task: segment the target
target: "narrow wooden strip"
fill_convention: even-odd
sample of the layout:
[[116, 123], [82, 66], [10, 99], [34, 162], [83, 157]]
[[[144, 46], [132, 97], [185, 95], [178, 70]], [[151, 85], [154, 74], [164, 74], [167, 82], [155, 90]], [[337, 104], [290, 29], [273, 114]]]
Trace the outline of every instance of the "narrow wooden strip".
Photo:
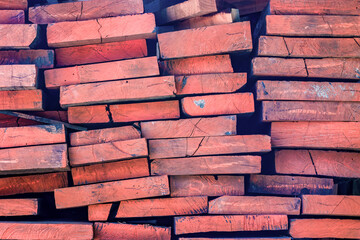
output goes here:
[[360, 62], [360, 58], [326, 58], [322, 59], [305, 59], [305, 62], [308, 73], [308, 77], [319, 78], [345, 79], [354, 80], [358, 81], [360, 78], [360, 72], [359, 68]]
[[360, 123], [356, 122], [275, 122], [271, 124], [272, 147], [279, 147], [316, 148], [331, 149], [360, 150], [360, 138], [358, 134], [360, 127]]
[[149, 143], [149, 151], [150, 159], [165, 158], [185, 157], [210, 155], [232, 154], [236, 153], [267, 152], [271, 151], [270, 137], [265, 135], [238, 135], [234, 136], [215, 136], [205, 137], [183, 138], [172, 139], [150, 140]]
[[25, 15], [23, 10], [0, 10], [0, 24], [25, 24]]
[[151, 175], [190, 175], [213, 174], [242, 174], [261, 173], [261, 157], [257, 156], [213, 156], [211, 157], [196, 157], [184, 158], [162, 159], [156, 159], [151, 162]]
[[37, 68], [42, 69], [54, 68], [54, 50], [30, 49], [28, 50], [8, 50], [0, 51], [0, 64], [6, 65], [13, 64], [35, 64]]
[[[225, 11], [227, 10], [220, 12], [204, 16], [200, 16], [191, 18], [180, 22], [175, 23], [175, 26], [174, 26], [176, 30], [180, 30], [196, 28], [208, 26], [219, 25], [232, 23], [233, 21], [233, 16], [231, 11]], [[235, 9], [230, 9], [233, 10]]]
[[0, 216], [25, 216], [38, 215], [38, 207], [39, 203], [38, 202], [39, 200], [34, 198], [28, 199], [0, 199]]
[[283, 230], [288, 230], [288, 220], [286, 215], [222, 215], [218, 216], [202, 216], [180, 217], [175, 217], [175, 224], [174, 226], [176, 235], [183, 234], [195, 233], [208, 232], [225, 232], [248, 231]]
[[252, 73], [254, 76], [267, 77], [275, 76], [284, 77], [308, 77], [308, 73], [306, 67], [304, 59], [287, 58], [263, 57], [257, 57], [252, 59]]
[[28, 6], [28, 1], [26, 0], [0, 0], [0, 9], [18, 10], [27, 10]]
[[142, 158], [138, 159], [129, 160], [114, 162], [101, 164], [97, 164], [89, 166], [77, 167], [71, 169], [72, 177], [74, 185], [79, 185], [110, 181], [117, 180], [132, 178], [145, 177], [150, 175], [149, 170], [148, 162], [147, 158]]
[[139, 157], [144, 157], [148, 156], [147, 144], [146, 139], [143, 138], [139, 139], [135, 139], [120, 141], [97, 144], [91, 145], [72, 147], [69, 148], [69, 159], [71, 167], [78, 166], [90, 164], [107, 162], [127, 159]]
[[168, 177], [166, 176], [157, 176], [155, 177], [150, 177], [126, 180], [110, 182], [81, 186], [70, 187], [68, 188], [56, 189], [54, 193], [56, 206], [57, 209], [70, 208], [84, 206], [101, 203], [105, 203], [126, 200], [168, 195], [170, 194], [169, 188]]
[[221, 175], [217, 176], [209, 175], [202, 175], [200, 176], [171, 176], [170, 181], [171, 197], [197, 196], [221, 196], [226, 195], [233, 196], [245, 195], [244, 182], [244, 176], [231, 176]]
[[110, 213], [111, 208], [113, 204], [109, 203], [111, 204], [103, 204], [89, 205], [88, 208], [88, 220], [91, 221], [107, 221]]
[[334, 193], [334, 184], [333, 179], [327, 178], [304, 177], [296, 176], [274, 175], [251, 175], [250, 178], [249, 192], [253, 193], [266, 194], [289, 195], [314, 194], [330, 195]]
[[96, 105], [94, 106], [87, 106], [69, 107], [68, 110], [69, 123], [77, 124], [82, 123], [107, 123], [111, 122], [108, 110], [107, 105]]
[[206, 136], [227, 135], [236, 135], [236, 114], [231, 116], [223, 116], [208, 118], [195, 118], [174, 120], [160, 121], [145, 122], [141, 122], [141, 126], [142, 136], [147, 139], [166, 138], [194, 137]]
[[38, 27], [37, 25], [29, 24], [0, 24], [0, 49], [26, 49], [30, 48], [30, 45], [36, 40], [38, 32]]
[[0, 91], [0, 110], [11, 110], [32, 111], [42, 111], [43, 109], [43, 101], [42, 90], [19, 90], [17, 91]]
[[267, 214], [300, 215], [301, 200], [300, 198], [280, 197], [258, 196], [223, 196], [210, 201], [209, 202], [209, 214], [253, 214], [258, 215]]

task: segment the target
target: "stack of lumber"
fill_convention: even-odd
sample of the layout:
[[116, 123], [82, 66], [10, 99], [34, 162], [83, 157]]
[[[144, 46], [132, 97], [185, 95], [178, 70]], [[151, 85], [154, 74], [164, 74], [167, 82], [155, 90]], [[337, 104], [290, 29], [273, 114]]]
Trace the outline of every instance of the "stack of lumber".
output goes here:
[[[0, 0], [0, 130], [0, 239], [161, 239], [206, 240], [216, 239], [289, 240], [293, 238], [360, 238], [360, 196], [350, 195], [350, 190], [342, 188], [343, 180], [360, 179], [359, 90], [356, 82], [360, 75], [360, 60], [359, 8], [351, 1], [308, 1], [272, 0], [263, 14], [267, 22], [258, 21], [258, 26], [266, 26], [266, 33], [258, 39], [253, 37], [252, 28], [260, 15], [244, 15], [262, 10], [267, 1], [220, 0], [118, 0], [54, 1]], [[257, 54], [250, 69], [253, 45]], [[258, 115], [262, 110], [262, 121], [258, 121]]]

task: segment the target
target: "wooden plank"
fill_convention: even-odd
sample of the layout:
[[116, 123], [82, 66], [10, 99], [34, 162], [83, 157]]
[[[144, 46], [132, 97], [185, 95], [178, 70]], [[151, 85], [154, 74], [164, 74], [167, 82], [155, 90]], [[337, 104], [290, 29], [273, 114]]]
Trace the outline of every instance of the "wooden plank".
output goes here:
[[191, 116], [221, 115], [234, 114], [253, 113], [255, 110], [254, 98], [252, 93], [233, 93], [231, 94], [225, 94], [213, 95], [190, 97], [186, 97], [181, 100], [182, 110], [186, 115]]
[[25, 15], [23, 10], [0, 10], [0, 24], [25, 24]]
[[169, 189], [168, 176], [157, 176], [155, 177], [149, 177], [126, 180], [117, 181], [95, 184], [65, 188], [58, 189], [54, 190], [56, 207], [58, 209], [78, 207], [95, 204], [112, 202], [133, 199], [145, 198], [168, 195], [170, 194]]
[[121, 201], [115, 218], [123, 218], [146, 217], [170, 216], [185, 215], [189, 215], [202, 214], [207, 213], [208, 208], [208, 204], [207, 197], [181, 197], [177, 198], [161, 198], [149, 199], [135, 200]]
[[330, 121], [351, 122], [360, 121], [360, 103], [342, 102], [320, 102], [298, 101], [263, 101], [262, 104], [262, 121], [266, 122], [289, 121], [319, 121], [326, 122]]
[[245, 194], [244, 183], [244, 176], [239, 176], [221, 175], [217, 176], [209, 175], [202, 175], [198, 176], [170, 176], [170, 187], [171, 197], [201, 196], [215, 196], [232, 195], [236, 196]]
[[270, 14], [289, 15], [313, 15], [311, 14], [318, 15], [360, 15], [359, 3], [358, 1], [348, 0], [334, 1], [336, 0], [317, 0], [309, 2], [308, 1], [300, 0], [292, 1], [294, 0], [271, 0], [271, 3], [269, 4], [270, 10]]
[[285, 77], [308, 77], [308, 74], [304, 59], [299, 59], [267, 57], [257, 57], [252, 59], [252, 75], [262, 77], [270, 77], [274, 76]]
[[117, 180], [132, 178], [145, 177], [150, 175], [149, 170], [148, 162], [147, 158], [140, 158], [138, 159], [128, 160], [108, 163], [91, 165], [91, 166], [76, 167], [71, 169], [72, 177], [74, 185], [79, 185], [110, 181]]
[[325, 58], [323, 59], [305, 59], [305, 62], [308, 73], [308, 77], [319, 78], [345, 79], [354, 80], [358, 81], [360, 78], [360, 69], [359, 71], [360, 58]]
[[360, 150], [360, 138], [358, 134], [360, 127], [360, 123], [354, 122], [276, 122], [271, 124], [272, 147], [310, 148], [337, 149], [352, 150]]
[[266, 100], [286, 100], [309, 101], [328, 101], [351, 102], [360, 102], [360, 84], [356, 83], [323, 82], [283, 81], [257, 81], [257, 101]]
[[247, 73], [223, 73], [221, 74], [203, 74], [199, 75], [179, 76], [175, 76], [176, 90], [176, 95], [191, 95], [195, 94], [218, 93], [229, 93], [237, 91], [247, 83]]
[[156, 159], [151, 162], [151, 175], [190, 175], [213, 174], [242, 174], [261, 173], [261, 157], [257, 156], [211, 156], [209, 157], [194, 157], [184, 158], [162, 159]]
[[174, 226], [176, 235], [193, 233], [210, 232], [228, 232], [247, 231], [284, 230], [288, 230], [288, 220], [286, 215], [221, 215], [217, 216], [202, 216], [180, 217], [175, 217], [174, 222], [175, 222]]
[[231, 64], [231, 60], [229, 55], [213, 55], [215, 56], [210, 56], [196, 57], [180, 59], [174, 59], [162, 61], [159, 62], [159, 66], [161, 70], [163, 75], [191, 75], [196, 74], [219, 73], [232, 73], [233, 69]]
[[74, 223], [58, 222], [54, 223], [44, 222], [0, 222], [0, 238], [3, 239], [67, 239], [82, 239], [87, 240], [92, 239], [93, 233], [93, 228], [91, 223]]
[[103, 204], [89, 205], [88, 208], [88, 220], [91, 221], [107, 221], [110, 213], [111, 208], [113, 204], [109, 203], [111, 204]]
[[0, 178], [0, 196], [16, 195], [17, 194], [30, 193], [53, 192], [54, 189], [66, 187], [68, 186], [68, 178], [66, 172], [57, 172], [59, 173], [54, 173], [31, 175], [24, 176], [8, 177]]
[[34, 198], [30, 198], [28, 199], [0, 199], [0, 216], [7, 216], [5, 217], [14, 216], [27, 216], [38, 215], [38, 211], [39, 199]]
[[149, 151], [150, 159], [184, 157], [227, 154], [242, 153], [246, 153], [267, 152], [271, 151], [270, 137], [265, 135], [237, 135], [233, 136], [215, 136], [203, 137], [185, 138], [169, 139], [149, 140]]
[[[247, 53], [252, 51], [252, 40], [251, 36], [250, 21], [240, 22], [228, 24], [204, 27], [179, 31], [170, 32], [158, 34], [158, 39], [161, 58], [166, 59], [191, 57], [227, 53], [232, 53], [236, 52]], [[182, 41], [183, 39], [187, 39], [187, 41]]]
[[223, 116], [208, 118], [194, 118], [174, 120], [160, 121], [145, 122], [141, 122], [141, 128], [142, 136], [147, 139], [166, 138], [196, 137], [205, 136], [228, 135], [236, 135], [236, 114], [231, 116]]
[[34, 43], [37, 37], [38, 31], [38, 26], [33, 24], [0, 24], [0, 49], [28, 49], [32, 43]]
[[91, 164], [108, 162], [112, 161], [129, 159], [139, 157], [147, 157], [148, 155], [147, 144], [146, 139], [143, 138], [139, 139], [135, 139], [120, 141], [111, 142], [91, 145], [72, 147], [69, 148], [69, 160], [72, 167]]
[[360, 238], [360, 220], [344, 219], [328, 219], [294, 219], [290, 220], [290, 235], [294, 238], [329, 238], [352, 239], [356, 239]]
[[108, 106], [106, 105], [97, 105], [93, 106], [87, 106], [69, 107], [68, 109], [68, 113], [69, 123], [75, 123], [73, 124], [82, 123], [111, 123], [111, 120], [109, 116]]
[[188, 0], [168, 7], [161, 10], [156, 13], [156, 20], [157, 24], [162, 25], [173, 22], [187, 19], [208, 14], [217, 12], [216, 0]]
[[352, 152], [323, 151], [319, 150], [281, 150], [276, 152], [275, 153], [275, 162], [276, 172], [282, 174], [312, 175], [328, 176], [333, 177], [356, 178], [360, 178], [360, 164], [358, 160], [360, 157], [360, 153]]
[[[175, 119], [180, 118], [180, 109], [178, 100], [171, 101], [151, 102], [140, 103], [126, 104], [122, 104], [110, 105], [110, 111], [112, 118], [114, 122], [127, 122], [144, 121], [166, 119]], [[160, 90], [155, 94], [161, 94]], [[139, 95], [136, 96], [139, 97]]]
[[63, 86], [95, 82], [100, 82], [112, 80], [135, 78], [159, 75], [159, 70], [156, 57], [145, 57], [147, 58], [134, 59], [119, 61], [93, 64], [78, 66], [57, 69], [47, 70], [45, 72], [45, 83], [47, 88], [56, 88]]
[[97, 144], [110, 142], [127, 140], [136, 139], [141, 137], [139, 130], [132, 126], [125, 126], [121, 127], [109, 128], [101, 129], [97, 129], [93, 130], [70, 133], [70, 142], [71, 146], [79, 146]]
[[313, 194], [330, 195], [334, 193], [334, 184], [333, 179], [327, 178], [304, 177], [296, 176], [274, 175], [251, 175], [250, 177], [249, 192], [253, 193], [264, 194], [290, 195]]
[[94, 236], [94, 240], [106, 239], [110, 240], [111, 239], [122, 239], [135, 240], [152, 239], [171, 240], [171, 227], [163, 227], [155, 226], [140, 224], [134, 224], [112, 223], [94, 223], [94, 230], [95, 234]]
[[26, 10], [28, 6], [28, 1], [26, 0], [0, 0], [0, 9], [18, 10]]
[[103, 18], [91, 20], [67, 22], [61, 22], [52, 24], [47, 27], [47, 40], [49, 47], [55, 48], [85, 45], [112, 42], [117, 42], [127, 40], [143, 39], [154, 38], [156, 34], [155, 27], [155, 19], [154, 15], [150, 13], [133, 15], [108, 18]]
[[257, 196], [256, 196], [223, 196], [210, 201], [209, 202], [209, 214], [250, 214], [261, 215], [265, 214], [286, 215], [300, 215], [301, 200], [300, 198], [284, 197]]
[[6, 65], [15, 64], [35, 64], [37, 68], [42, 69], [54, 68], [54, 50], [31, 49], [27, 49], [29, 50], [8, 50], [0, 51], [0, 64]]
[[0, 110], [11, 110], [32, 111], [39, 111], [43, 110], [43, 101], [42, 90], [19, 90], [17, 91], [0, 91]]
[[106, 43], [72, 47], [63, 48], [59, 48], [55, 49], [56, 57], [56, 65], [60, 67], [63, 66], [78, 65], [83, 64], [96, 63], [112, 61], [136, 58], [147, 57], [147, 47], [145, 39], [137, 39], [139, 40], [134, 40], [118, 42]]
[[320, 16], [304, 15], [267, 15], [266, 18], [266, 35], [294, 36], [298, 36], [305, 37], [309, 36], [324, 37], [349, 37], [360, 36], [360, 34], [357, 30], [360, 24], [360, 16], [328, 16], [324, 15]]
[[102, 0], [100, 3], [96, 0], [92, 0], [88, 1], [84, 1], [54, 4], [37, 6], [29, 8], [29, 21], [38, 24], [45, 24], [58, 22], [71, 21], [78, 21], [85, 20], [102, 18], [107, 17], [113, 17], [121, 15], [140, 14], [144, 12], [143, 6], [143, 2], [140, 0], [129, 1], [119, 0]]

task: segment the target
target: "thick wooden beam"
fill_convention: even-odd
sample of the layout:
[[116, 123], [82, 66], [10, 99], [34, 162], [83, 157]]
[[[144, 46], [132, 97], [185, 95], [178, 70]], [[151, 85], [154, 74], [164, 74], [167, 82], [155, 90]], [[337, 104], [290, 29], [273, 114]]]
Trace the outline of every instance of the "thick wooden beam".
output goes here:
[[91, 221], [107, 221], [113, 204], [111, 203], [107, 204], [101, 204], [89, 205], [88, 208], [88, 220]]
[[42, 90], [18, 90], [16, 91], [0, 91], [0, 110], [11, 110], [32, 111], [42, 111], [43, 109], [43, 97]]
[[26, 0], [0, 0], [0, 9], [18, 10], [27, 10], [28, 6], [28, 1]]
[[69, 123], [75, 123], [73, 124], [84, 123], [110, 123], [112, 122], [109, 115], [109, 110], [107, 105], [96, 105], [92, 106], [81, 106], [69, 107], [68, 109], [68, 113]]
[[31, 198], [27, 199], [0, 199], [0, 216], [6, 216], [4, 217], [15, 216], [27, 216], [38, 215], [39, 199]]
[[6, 65], [13, 64], [35, 64], [37, 68], [42, 69], [54, 68], [54, 50], [31, 49], [27, 49], [29, 50], [8, 50], [0, 51], [0, 64]]
[[30, 45], [35, 42], [36, 39], [38, 34], [38, 25], [30, 24], [0, 24], [0, 49], [26, 49], [30, 48]]
[[264, 57], [257, 57], [252, 59], [252, 75], [262, 77], [308, 77], [308, 73], [306, 67], [304, 59], [288, 58]]
[[0, 24], [25, 24], [25, 14], [23, 10], [0, 10]]

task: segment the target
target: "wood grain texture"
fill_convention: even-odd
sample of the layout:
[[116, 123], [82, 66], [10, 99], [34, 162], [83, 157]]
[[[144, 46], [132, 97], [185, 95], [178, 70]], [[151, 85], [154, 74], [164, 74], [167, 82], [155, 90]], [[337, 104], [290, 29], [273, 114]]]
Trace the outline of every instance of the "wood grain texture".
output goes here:
[[87, 106], [69, 107], [68, 110], [69, 123], [75, 123], [73, 124], [84, 123], [107, 123], [111, 122], [110, 118], [109, 117], [109, 113], [107, 110], [107, 105], [96, 105], [94, 106]]
[[218, 93], [229, 93], [237, 91], [247, 83], [247, 73], [224, 73], [222, 74], [206, 74], [183, 76], [175, 76], [176, 90], [176, 95], [191, 95], [195, 94]]
[[290, 220], [290, 235], [294, 238], [308, 238], [306, 237], [315, 238], [331, 238], [352, 239], [356, 239], [360, 238], [360, 220], [344, 219], [328, 219], [294, 219]]
[[185, 157], [209, 155], [218, 155], [225, 154], [244, 153], [267, 152], [271, 151], [270, 137], [265, 135], [238, 135], [234, 136], [218, 136], [202, 137], [186, 138], [149, 140], [149, 151], [150, 159], [165, 158]]
[[0, 148], [18, 147], [25, 146], [38, 145], [47, 144], [62, 143], [66, 142], [65, 129], [64, 125], [39, 125], [37, 126], [14, 127], [6, 128], [0, 128], [1, 141], [0, 142]]
[[342, 152], [332, 151], [310, 150], [282, 150], [275, 152], [275, 164], [276, 172], [282, 174], [314, 175], [327, 176], [333, 177], [356, 178], [360, 177], [360, 164], [358, 160], [360, 156], [360, 154], [355, 152]]
[[25, 14], [23, 10], [0, 10], [0, 24], [25, 24]]
[[0, 238], [3, 239], [67, 239], [81, 239], [85, 240], [92, 239], [93, 235], [93, 228], [91, 223], [65, 223], [57, 222], [59, 223], [39, 222], [0, 222]]
[[127, 1], [125, 0], [103, 0], [99, 2], [95, 0], [88, 1], [84, 1], [54, 4], [31, 7], [29, 9], [29, 21], [38, 24], [45, 24], [58, 22], [71, 21], [77, 21], [101, 18], [108, 17], [113, 17], [121, 15], [138, 14], [143, 13], [143, 2], [140, 0]]
[[30, 48], [30, 45], [36, 40], [38, 32], [38, 27], [37, 25], [29, 24], [0, 24], [0, 49], [26, 49]]
[[0, 64], [4, 65], [17, 64], [35, 64], [37, 68], [42, 69], [54, 68], [54, 50], [31, 49], [27, 49], [29, 50], [6, 50], [0, 51]]
[[180, 30], [196, 28], [208, 26], [218, 25], [227, 24], [233, 23], [233, 19], [232, 12], [230, 11], [224, 11], [220, 12], [203, 16], [194, 17], [180, 22], [175, 23], [175, 26], [174, 26], [176, 30]]
[[67, 22], [62, 22], [50, 24], [47, 28], [47, 40], [49, 47], [55, 48], [64, 47], [79, 46], [83, 45], [104, 43], [111, 42], [117, 42], [127, 40], [132, 40], [148, 38], [154, 38], [156, 34], [155, 27], [155, 16], [151, 13], [145, 13], [147, 14], [132, 15], [107, 18], [103, 18], [91, 20]]
[[[81, 105], [98, 104], [105, 103], [122, 102], [148, 100], [174, 98], [176, 93], [174, 78], [173, 76], [160, 76], [162, 77], [146, 78], [142, 78], [123, 81], [114, 81], [98, 83], [81, 84], [61, 87], [60, 94], [60, 103], [62, 107]], [[94, 93], [89, 96], [88, 92]]]
[[213, 174], [242, 174], [261, 173], [261, 157], [257, 156], [212, 156], [210, 157], [196, 157], [184, 158], [162, 159], [156, 159], [151, 162], [151, 175], [190, 175]]
[[117, 180], [132, 178], [145, 177], [150, 175], [149, 170], [148, 162], [147, 158], [138, 158], [140, 159], [127, 160], [115, 162], [101, 164], [97, 164], [89, 166], [77, 167], [71, 169], [72, 177], [74, 185], [79, 185], [110, 181]]
[[71, 146], [79, 146], [97, 144], [109, 142], [128, 140], [140, 138], [141, 134], [135, 127], [131, 126], [124, 126], [122, 127], [108, 128], [91, 130], [78, 132], [70, 133], [70, 142]]
[[360, 121], [360, 103], [340, 102], [320, 102], [298, 101], [263, 101], [262, 104], [262, 121], [266, 122], [289, 121], [306, 121], [313, 122], [311, 121], [330, 122], [336, 121], [343, 122], [356, 122]]
[[254, 98], [252, 93], [233, 93], [231, 94], [225, 94], [213, 95], [190, 97], [186, 97], [181, 100], [182, 111], [189, 116], [196, 116], [219, 115], [235, 114], [252, 113], [255, 111]]
[[277, 76], [282, 77], [308, 77], [308, 73], [303, 59], [299, 59], [267, 57], [257, 57], [252, 59], [252, 75], [256, 76], [265, 77]]
[[113, 204], [111, 203], [107, 204], [103, 204], [89, 205], [88, 208], [88, 220], [91, 221], [107, 221], [110, 213], [111, 208]]
[[42, 90], [18, 90], [16, 91], [0, 91], [0, 110], [12, 110], [17, 111], [15, 110], [26, 111], [42, 111], [43, 109], [43, 97]]
[[34, 198], [31, 198], [27, 199], [0, 199], [0, 216], [27, 216], [38, 215], [38, 211], [39, 199]]
[[38, 84], [38, 71], [35, 65], [0, 65], [0, 90], [27, 90], [36, 89]]
[[202, 175], [200, 176], [170, 176], [170, 187], [171, 197], [197, 196], [221, 196], [225, 195], [234, 196], [245, 195], [244, 182], [244, 176], [239, 176], [221, 175], [217, 176], [209, 175]]
[[289, 229], [288, 228], [288, 220], [286, 215], [222, 215], [218, 216], [202, 216], [180, 217], [175, 217], [175, 224], [174, 226], [176, 235], [183, 234], [195, 233], [208, 232], [225, 232], [248, 231], [285, 230]]
[[289, 15], [349, 15], [360, 15], [360, 10], [358, 6], [360, 5], [360, 1], [356, 0], [343, 0], [339, 1], [331, 0], [320, 0], [308, 1], [298, 0], [294, 1], [290, 0], [271, 0], [270, 7], [270, 14]]
[[187, 215], [191, 215], [202, 214], [207, 213], [208, 208], [208, 204], [207, 197], [181, 197], [177, 198], [159, 198], [151, 199], [135, 200], [121, 201], [115, 218], [123, 218], [146, 217], [168, 216]]
[[26, 10], [28, 6], [28, 1], [26, 0], [0, 0], [0, 9], [18, 10]]
[[45, 83], [47, 88], [56, 88], [63, 86], [95, 82], [100, 82], [112, 80], [135, 78], [159, 75], [159, 70], [156, 57], [147, 57], [143, 58], [101, 63], [55, 69], [45, 71]]
[[360, 150], [360, 138], [358, 134], [360, 127], [360, 123], [356, 122], [276, 122], [271, 124], [272, 146], [276, 148], [280, 147], [287, 148], [291, 147], [304, 148], [314, 148], [333, 149], [356, 150]]
[[154, 177], [150, 177], [110, 182], [65, 188], [63, 188], [54, 190], [56, 207], [57, 209], [70, 208], [90, 205], [95, 204], [112, 202], [133, 199], [145, 198], [168, 195], [170, 194], [168, 176], [158, 176]]
[[54, 173], [31, 175], [21, 176], [0, 178], [0, 196], [16, 195], [17, 194], [30, 193], [53, 192], [54, 189], [66, 187], [68, 186], [68, 178], [66, 172], [57, 172], [59, 173]]
[[141, 133], [143, 137], [147, 139], [166, 138], [194, 137], [206, 136], [227, 135], [236, 135], [236, 114], [231, 116], [223, 116], [208, 118], [194, 118], [174, 120], [161, 121], [141, 122]]
[[140, 224], [134, 224], [112, 223], [94, 223], [94, 240], [105, 240], [120, 239], [137, 240], [150, 239], [167, 240], [171, 240], [171, 227], [163, 227], [155, 226]]
[[59, 48], [55, 49], [56, 57], [56, 66], [66, 66], [75, 65], [104, 62], [120, 60], [135, 58], [141, 58], [147, 56], [147, 48], [145, 39], [139, 39], [137, 40], [126, 41], [118, 42], [106, 43], [72, 47], [63, 48]]
[[[244, 53], [252, 51], [252, 44], [250, 22], [248, 21], [242, 22], [213, 26], [170, 32], [158, 34], [158, 39], [161, 58], [166, 59], [191, 57], [227, 53], [240, 52]], [[185, 39], [188, 41], [183, 41]]]
[[215, 55], [213, 56], [194, 57], [188, 58], [178, 59], [174, 59], [162, 61], [159, 62], [159, 66], [163, 75], [191, 75], [196, 74], [219, 73], [230, 73], [234, 72], [231, 64], [231, 60], [229, 55]]
[[350, 37], [359, 36], [360, 34], [357, 30], [360, 24], [360, 16], [330, 16], [322, 15], [324, 16], [301, 15], [267, 15], [266, 18], [266, 35], [294, 36], [305, 37], [309, 36], [324, 37]]
[[140, 139], [135, 139], [120, 141], [96, 144], [83, 146], [71, 147], [69, 149], [69, 159], [71, 167], [98, 163], [110, 162], [111, 161], [122, 160], [140, 157], [144, 157], [148, 156], [147, 144], [146, 139], [142, 138]]
[[333, 179], [327, 178], [304, 177], [296, 176], [274, 175], [251, 175], [250, 177], [249, 192], [253, 193], [264, 194], [290, 195], [315, 194], [330, 195], [334, 193], [334, 184]]
[[309, 101], [322, 101], [355, 102], [360, 102], [360, 83], [349, 83], [327, 82], [282, 81], [258, 81], [256, 87], [257, 85], [257, 100], [286, 100]]
[[261, 215], [265, 214], [286, 215], [300, 215], [301, 199], [299, 198], [281, 197], [259, 196], [223, 196], [210, 201], [209, 202], [209, 214], [252, 214]]

